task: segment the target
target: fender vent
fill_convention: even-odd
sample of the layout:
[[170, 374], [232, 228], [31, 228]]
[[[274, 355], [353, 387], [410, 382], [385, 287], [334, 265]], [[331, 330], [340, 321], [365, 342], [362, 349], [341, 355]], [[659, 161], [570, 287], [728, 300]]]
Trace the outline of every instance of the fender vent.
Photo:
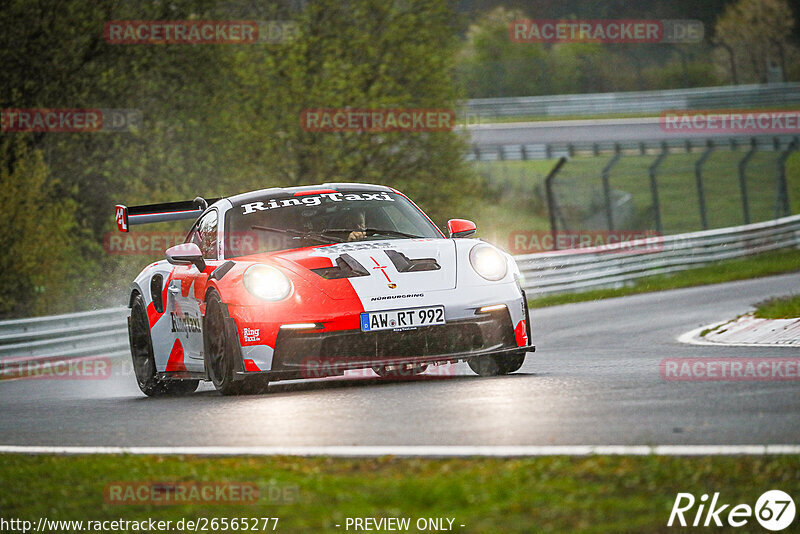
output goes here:
[[163, 313], [164, 309], [163, 307], [162, 290], [163, 278], [161, 274], [156, 274], [151, 278], [150, 287], [150, 292], [152, 301], [155, 309], [158, 314]]
[[342, 254], [335, 260], [336, 266], [330, 267], [311, 269], [315, 273], [326, 279], [334, 279], [349, 278], [363, 276], [368, 276], [369, 272], [356, 260], [347, 254]]
[[389, 249], [385, 251], [385, 252], [396, 268], [398, 272], [413, 272], [439, 270], [441, 267], [434, 258], [427, 258], [411, 259], [409, 258], [401, 252]]

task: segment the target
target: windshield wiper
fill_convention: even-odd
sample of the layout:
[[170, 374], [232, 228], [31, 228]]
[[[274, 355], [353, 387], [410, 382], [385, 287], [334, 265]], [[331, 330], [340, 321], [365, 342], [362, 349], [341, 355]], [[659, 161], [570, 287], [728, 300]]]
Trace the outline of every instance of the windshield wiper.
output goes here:
[[424, 237], [389, 229], [366, 228], [360, 229], [353, 229], [337, 228], [335, 229], [326, 229], [321, 231], [320, 234], [326, 234], [329, 232], [363, 232], [367, 235], [374, 235], [378, 234], [413, 239], [424, 239]]
[[290, 235], [297, 238], [314, 240], [320, 243], [327, 244], [332, 243], [343, 242], [343, 240], [330, 236], [321, 235], [325, 232], [314, 233], [316, 232], [304, 232], [297, 230], [285, 228], [280, 228], [257, 225], [252, 225], [251, 229], [281, 233]]

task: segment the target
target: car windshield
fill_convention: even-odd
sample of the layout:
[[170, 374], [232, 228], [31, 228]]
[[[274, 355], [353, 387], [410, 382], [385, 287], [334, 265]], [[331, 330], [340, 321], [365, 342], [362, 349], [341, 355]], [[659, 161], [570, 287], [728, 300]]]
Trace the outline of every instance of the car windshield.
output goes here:
[[225, 257], [230, 258], [249, 254], [278, 251], [323, 244], [371, 240], [418, 238], [442, 238], [442, 235], [423, 213], [402, 195], [389, 192], [336, 192], [312, 193], [295, 196], [266, 196], [262, 199], [250, 201], [233, 207], [226, 213]]

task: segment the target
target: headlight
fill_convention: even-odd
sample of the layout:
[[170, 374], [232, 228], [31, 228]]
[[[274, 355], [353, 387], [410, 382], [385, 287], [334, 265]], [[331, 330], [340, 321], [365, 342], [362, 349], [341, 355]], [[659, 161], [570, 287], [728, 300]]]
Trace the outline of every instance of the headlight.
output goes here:
[[275, 268], [264, 264], [257, 264], [248, 268], [245, 273], [243, 279], [244, 285], [248, 292], [261, 299], [271, 301], [277, 301], [288, 297], [292, 289], [292, 285], [290, 281], [282, 272]]
[[502, 279], [506, 275], [508, 267], [506, 257], [493, 247], [485, 243], [481, 243], [474, 246], [470, 252], [470, 262], [475, 271], [484, 278], [491, 281], [496, 281]]

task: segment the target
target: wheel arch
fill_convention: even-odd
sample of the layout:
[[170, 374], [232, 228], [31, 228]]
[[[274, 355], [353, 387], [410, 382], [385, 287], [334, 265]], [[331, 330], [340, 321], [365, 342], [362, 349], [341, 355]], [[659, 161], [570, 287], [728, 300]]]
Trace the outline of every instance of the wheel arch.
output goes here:
[[144, 298], [144, 293], [137, 283], [133, 283], [129, 291], [129, 296], [127, 306], [128, 308], [132, 308], [135, 299], [138, 294]]

